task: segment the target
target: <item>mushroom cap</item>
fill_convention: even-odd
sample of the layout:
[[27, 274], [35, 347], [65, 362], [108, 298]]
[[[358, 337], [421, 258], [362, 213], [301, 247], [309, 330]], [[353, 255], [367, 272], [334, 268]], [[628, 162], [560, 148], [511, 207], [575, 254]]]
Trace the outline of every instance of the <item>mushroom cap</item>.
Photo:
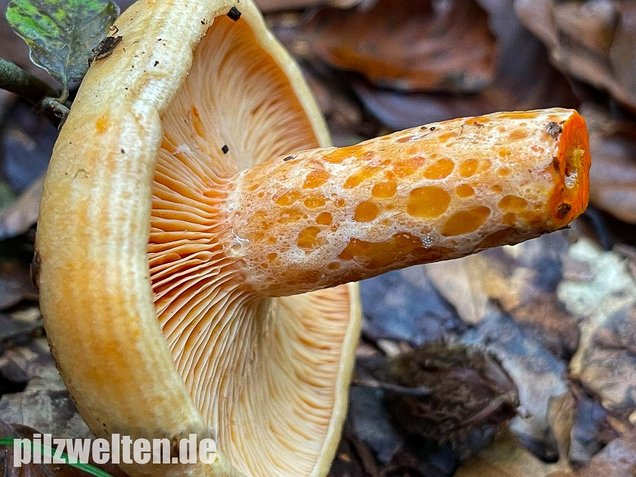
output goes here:
[[[358, 289], [354, 283], [285, 298], [252, 297], [227, 245], [233, 236], [220, 204], [233, 188], [233, 177], [261, 160], [293, 151], [330, 144], [322, 117], [294, 62], [266, 29], [259, 12], [249, 0], [177, 0], [169, 2], [139, 0], [118, 19], [116, 36], [124, 37], [110, 57], [94, 62], [85, 78], [55, 146], [44, 187], [36, 245], [41, 307], [51, 348], [67, 386], [84, 419], [98, 437], [116, 433], [136, 437], [177, 439], [192, 433], [216, 439], [219, 452], [216, 463], [163, 466], [131, 464], [123, 467], [132, 475], [325, 475], [335, 452], [346, 410], [348, 389], [361, 317]], [[240, 19], [226, 15], [234, 7], [240, 11]]]

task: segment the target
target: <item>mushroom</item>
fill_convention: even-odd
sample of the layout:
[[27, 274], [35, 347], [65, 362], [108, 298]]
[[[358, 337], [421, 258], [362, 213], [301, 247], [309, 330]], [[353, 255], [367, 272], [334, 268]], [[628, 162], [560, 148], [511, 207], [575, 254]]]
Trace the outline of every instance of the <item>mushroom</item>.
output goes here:
[[115, 22], [122, 40], [110, 56], [92, 63], [56, 144], [44, 186], [36, 246], [42, 311], [51, 348], [68, 388], [87, 424], [98, 437], [116, 433], [136, 437], [178, 439], [191, 433], [216, 439], [219, 452], [215, 462], [169, 466], [130, 464], [123, 466], [130, 475], [325, 475], [335, 452], [345, 413], [361, 314], [357, 285], [348, 282], [412, 264], [455, 257], [489, 246], [517, 241], [565, 226], [586, 208], [589, 158], [584, 120], [574, 111], [559, 109], [458, 119], [412, 129], [344, 148], [330, 148], [326, 127], [296, 65], [268, 32], [257, 9], [247, 0], [198, 0], [163, 2], [140, 0]]

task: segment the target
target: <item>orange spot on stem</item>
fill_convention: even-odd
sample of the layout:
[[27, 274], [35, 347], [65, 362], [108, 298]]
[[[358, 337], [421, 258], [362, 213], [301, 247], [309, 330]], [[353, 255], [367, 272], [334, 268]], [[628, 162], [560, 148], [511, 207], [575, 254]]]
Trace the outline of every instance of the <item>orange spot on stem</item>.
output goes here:
[[454, 168], [454, 162], [449, 159], [445, 158], [437, 161], [425, 169], [424, 173], [424, 177], [433, 180], [442, 179], [446, 177], [451, 173]]
[[379, 212], [379, 207], [373, 202], [368, 200], [360, 203], [355, 211], [354, 220], [358, 222], [370, 222], [378, 216]]
[[421, 218], [434, 218], [442, 214], [449, 206], [451, 198], [448, 192], [441, 188], [436, 186], [427, 186], [418, 188], [412, 190], [409, 196], [407, 204], [407, 211], [410, 216]]
[[484, 206], [480, 206], [466, 211], [460, 211], [453, 214], [446, 222], [441, 233], [446, 236], [453, 236], [466, 234], [477, 230], [486, 220], [490, 214], [490, 209]]

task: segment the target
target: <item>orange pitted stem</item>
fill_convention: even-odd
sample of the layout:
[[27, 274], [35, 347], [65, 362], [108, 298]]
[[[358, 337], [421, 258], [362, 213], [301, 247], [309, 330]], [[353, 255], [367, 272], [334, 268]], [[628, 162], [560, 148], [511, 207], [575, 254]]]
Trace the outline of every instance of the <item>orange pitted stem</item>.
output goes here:
[[268, 161], [244, 172], [229, 202], [234, 238], [226, 253], [237, 258], [238, 266], [246, 269], [247, 284], [260, 295], [277, 296], [294, 294], [370, 277], [386, 271], [415, 264], [459, 257], [487, 247], [513, 243], [564, 227], [585, 209], [588, 198], [590, 157], [585, 122], [575, 110], [550, 109], [525, 112], [502, 113], [452, 120], [409, 129], [344, 148], [315, 149]]

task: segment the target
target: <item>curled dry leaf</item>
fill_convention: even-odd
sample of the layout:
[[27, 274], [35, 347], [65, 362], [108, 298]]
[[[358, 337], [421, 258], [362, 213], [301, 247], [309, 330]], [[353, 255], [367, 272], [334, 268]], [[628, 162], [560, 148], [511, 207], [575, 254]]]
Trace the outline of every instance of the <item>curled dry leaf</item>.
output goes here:
[[455, 0], [444, 2], [436, 2], [432, 0], [379, 0], [370, 8], [358, 8], [345, 11], [326, 9], [318, 13], [308, 25], [308, 34], [313, 53], [326, 62], [338, 68], [360, 72], [375, 84], [402, 90], [469, 91], [478, 91], [494, 79], [496, 46], [494, 37], [488, 27], [488, 16], [475, 0]]
[[467, 257], [450, 261], [426, 264], [427, 274], [439, 293], [454, 306], [462, 321], [470, 325], [475, 325], [479, 323], [485, 314], [489, 297], [482, 284], [482, 280], [488, 271], [488, 264], [481, 253]]
[[569, 466], [569, 462], [568, 458], [571, 445], [571, 433], [574, 423], [576, 411], [576, 401], [573, 395], [569, 391], [560, 396], [556, 396], [550, 399], [548, 411], [548, 417], [555, 440], [558, 453], [558, 464], [566, 471]]
[[463, 464], [454, 475], [454, 477], [517, 477], [521, 476], [544, 477], [633, 477], [636, 473], [636, 430], [633, 429], [624, 435], [614, 440], [593, 458], [590, 464], [576, 471], [561, 463], [549, 464], [538, 459], [525, 449], [521, 445], [511, 434], [503, 432], [498, 436], [494, 444]]
[[590, 192], [590, 199], [595, 205], [622, 220], [631, 223], [636, 223], [636, 123], [627, 119], [613, 118], [610, 113], [597, 106], [590, 104], [584, 104], [582, 110], [589, 128], [591, 149], [594, 159], [590, 172], [591, 187]]
[[375, 88], [367, 82], [357, 81], [352, 84], [356, 93], [369, 111], [390, 129], [399, 129], [429, 121], [436, 121], [461, 116], [480, 114], [491, 111], [530, 109], [553, 106], [576, 106], [578, 102], [564, 76], [549, 64], [544, 46], [533, 35], [523, 28], [516, 17], [511, 3], [488, 0], [481, 0], [489, 15], [491, 27], [497, 38], [499, 51], [496, 64], [496, 73], [492, 84], [477, 94], [407, 93]]
[[616, 438], [618, 434], [610, 424], [608, 412], [602, 406], [599, 402], [593, 399], [583, 392], [578, 387], [574, 387], [572, 393], [576, 399], [574, 420], [570, 435], [570, 446], [568, 456], [570, 461], [575, 467], [579, 468], [589, 463], [593, 456], [599, 452], [604, 446]]
[[545, 43], [555, 64], [567, 74], [600, 88], [607, 90], [612, 96], [632, 110], [636, 112], [636, 51], [634, 47], [636, 40], [636, 3], [624, 1], [602, 0], [590, 1], [516, 0], [515, 6], [521, 21]]
[[25, 424], [60, 437], [79, 438], [91, 437], [90, 431], [77, 411], [59, 374], [44, 338], [38, 338], [31, 341], [27, 346], [15, 347], [5, 352], [0, 359], [0, 372], [8, 377], [28, 379], [28, 384], [23, 392], [4, 395], [0, 400], [0, 420]]
[[633, 477], [636, 473], [636, 428], [633, 428], [624, 435], [614, 440], [610, 443], [598, 454], [593, 458], [590, 464], [578, 473], [578, 477], [597, 477], [601, 476], [610, 477]]
[[454, 305], [459, 315], [466, 324], [476, 325], [484, 317], [489, 300], [494, 300], [523, 328], [525, 333], [539, 341], [556, 356], [570, 356], [576, 350], [579, 336], [576, 320], [565, 312], [555, 295], [556, 287], [561, 277], [561, 255], [567, 251], [568, 242], [565, 233], [556, 233], [514, 246], [489, 250], [476, 255], [448, 262], [443, 262], [426, 265], [428, 275], [439, 292]]
[[[518, 440], [510, 432], [502, 432], [497, 437], [494, 443], [479, 454], [465, 462], [455, 473], [453, 477], [510, 477], [531, 476], [535, 477], [551, 475], [558, 468], [553, 464], [548, 464], [540, 460], [522, 446]], [[569, 474], [560, 474], [560, 477]]]
[[634, 391], [636, 384], [636, 303], [632, 303], [602, 317], [597, 316], [601, 321], [588, 324], [586, 339], [573, 361], [572, 374], [580, 379], [586, 387], [596, 395], [600, 396], [605, 407], [634, 421], [636, 417], [636, 395]]
[[609, 410], [633, 421], [636, 416], [636, 399], [634, 395], [636, 380], [636, 306], [636, 285], [622, 258], [613, 252], [603, 252], [587, 240], [581, 240], [571, 248], [568, 255], [573, 264], [568, 279], [561, 284], [558, 291], [560, 299], [582, 322], [581, 344], [571, 363], [571, 375], [582, 383], [585, 388], [600, 398], [603, 405]]

